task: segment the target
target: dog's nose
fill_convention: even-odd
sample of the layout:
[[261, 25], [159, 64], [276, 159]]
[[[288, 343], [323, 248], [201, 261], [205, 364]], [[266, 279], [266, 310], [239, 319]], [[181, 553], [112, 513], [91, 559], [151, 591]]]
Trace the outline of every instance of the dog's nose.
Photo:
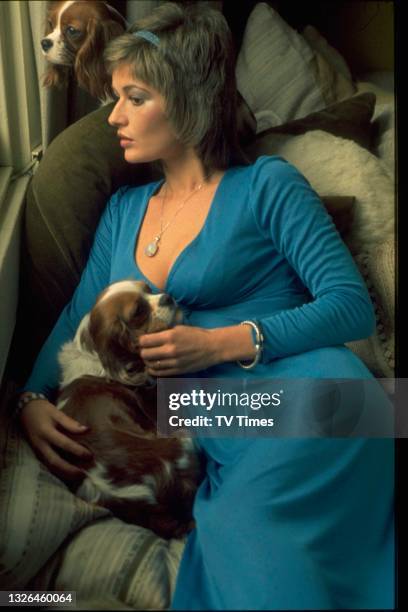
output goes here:
[[160, 297], [158, 304], [160, 306], [170, 306], [175, 305], [175, 302], [173, 298], [169, 295], [165, 293]]
[[53, 46], [53, 42], [49, 39], [47, 38], [45, 38], [41, 40], [41, 45], [44, 52], [46, 52]]

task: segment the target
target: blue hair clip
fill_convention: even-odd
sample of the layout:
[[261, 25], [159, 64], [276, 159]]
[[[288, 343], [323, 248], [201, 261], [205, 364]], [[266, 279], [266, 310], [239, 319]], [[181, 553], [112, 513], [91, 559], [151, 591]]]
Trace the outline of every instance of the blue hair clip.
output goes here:
[[132, 33], [136, 36], [137, 36], [141, 37], [155, 45], [157, 47], [159, 46], [160, 42], [160, 38], [151, 32], [146, 30], [140, 30]]

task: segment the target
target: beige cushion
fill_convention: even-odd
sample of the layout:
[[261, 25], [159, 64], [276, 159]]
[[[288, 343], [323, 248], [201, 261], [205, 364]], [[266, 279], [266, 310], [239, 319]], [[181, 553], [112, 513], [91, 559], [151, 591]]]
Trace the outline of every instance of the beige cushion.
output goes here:
[[5, 446], [0, 481], [1, 500], [0, 527], [0, 588], [17, 589], [25, 586], [56, 551], [66, 538], [91, 521], [109, 514], [107, 510], [90, 505], [75, 497], [62, 482], [50, 473], [36, 458], [31, 448], [14, 429], [10, 429], [5, 441], [2, 435], [1, 448]]
[[353, 82], [353, 79], [349, 68], [346, 61], [340, 53], [332, 46], [328, 42], [324, 36], [312, 25], [307, 25], [302, 32], [304, 38], [314, 51], [320, 54], [337, 74], [341, 75], [347, 81], [348, 85]]
[[180, 559], [183, 551], [185, 540], [163, 540], [148, 530], [138, 526], [122, 523], [107, 510], [82, 500], [71, 493], [67, 487], [38, 461], [31, 448], [14, 427], [5, 428], [5, 423], [1, 423], [0, 447], [3, 451], [0, 481], [0, 589], [4, 590], [28, 588], [32, 590], [76, 590], [80, 605], [84, 603], [95, 609], [129, 608], [136, 609], [161, 609], [169, 606]]
[[238, 88], [254, 113], [258, 123], [257, 131], [259, 132], [275, 125], [279, 125], [323, 108], [343, 98], [351, 96], [355, 91], [354, 85], [330, 66], [324, 58], [309, 45], [303, 37], [287, 24], [273, 8], [264, 3], [257, 3], [248, 20], [236, 66], [236, 72]]
[[86, 526], [69, 541], [58, 556], [58, 572], [53, 571], [56, 564], [53, 558], [31, 584], [30, 588], [36, 590], [73, 590], [77, 592], [77, 605], [93, 609], [149, 609], [165, 609], [169, 607], [171, 595], [174, 591], [176, 577], [181, 557], [185, 544], [185, 539], [165, 541], [148, 530], [135, 525], [127, 524], [116, 518], [111, 517], [96, 521]]
[[376, 317], [376, 329], [373, 335], [367, 339], [348, 343], [349, 347], [360, 357], [376, 377], [394, 378], [395, 364], [395, 335], [394, 331], [395, 321], [395, 247], [393, 239], [389, 239], [377, 248], [358, 255], [355, 260], [366, 283], [374, 306]]

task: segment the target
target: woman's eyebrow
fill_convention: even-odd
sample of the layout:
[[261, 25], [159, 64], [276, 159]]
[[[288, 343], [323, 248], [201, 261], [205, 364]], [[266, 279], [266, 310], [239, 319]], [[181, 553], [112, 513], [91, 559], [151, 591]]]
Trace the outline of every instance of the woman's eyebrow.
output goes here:
[[[149, 91], [138, 85], [134, 84], [131, 84], [124, 86], [122, 89], [124, 93], [126, 93], [130, 90], [135, 88], [143, 91], [147, 93], [151, 93]], [[116, 94], [116, 91], [113, 87], [113, 90]]]

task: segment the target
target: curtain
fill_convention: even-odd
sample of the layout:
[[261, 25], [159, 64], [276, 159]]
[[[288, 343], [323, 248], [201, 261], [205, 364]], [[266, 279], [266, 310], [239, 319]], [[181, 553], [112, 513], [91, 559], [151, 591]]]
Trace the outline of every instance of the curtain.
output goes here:
[[0, 90], [0, 166], [12, 166], [15, 172], [20, 171], [31, 162], [31, 151], [41, 143], [39, 91], [35, 76], [36, 72], [32, 43], [32, 38], [28, 2], [13, 1], [0, 3], [0, 75], [2, 86]]
[[12, 0], [7, 2], [0, 2], [0, 77], [2, 86], [0, 90], [0, 166], [8, 166], [13, 168], [14, 174], [20, 174], [29, 169], [39, 147], [45, 149], [55, 136], [68, 125], [88, 112], [97, 108], [98, 104], [74, 86], [66, 90], [46, 89], [41, 85], [41, 78], [45, 70], [46, 63], [42, 54], [40, 43], [43, 34], [48, 2], [32, 0], [26, 1]]
[[56, 89], [50, 90], [41, 86], [41, 77], [44, 72], [46, 67], [46, 63], [41, 50], [40, 42], [43, 35], [48, 3], [44, 1], [29, 0], [28, 5], [28, 13], [29, 25], [31, 33], [31, 53], [35, 60], [36, 76], [35, 80], [40, 102], [40, 112], [39, 121], [41, 128], [42, 146], [44, 150], [58, 133], [66, 127], [67, 123], [68, 97], [65, 91]]

